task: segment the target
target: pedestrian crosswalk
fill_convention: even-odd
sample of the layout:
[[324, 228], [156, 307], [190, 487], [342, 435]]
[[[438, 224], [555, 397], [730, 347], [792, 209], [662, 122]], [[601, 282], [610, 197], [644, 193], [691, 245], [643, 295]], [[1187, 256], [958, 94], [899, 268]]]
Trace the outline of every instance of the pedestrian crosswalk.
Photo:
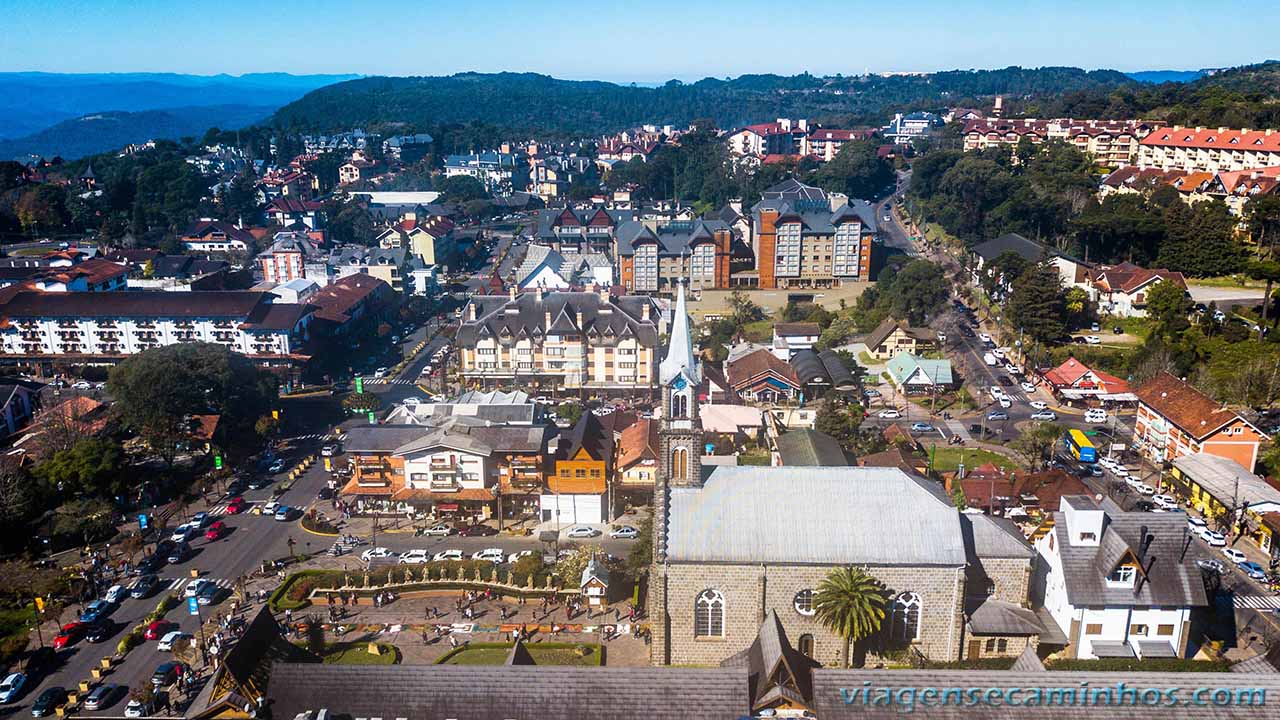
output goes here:
[[312, 433], [286, 438], [286, 441], [311, 440], [329, 440], [334, 439], [334, 435], [329, 433]]
[[[231, 515], [229, 503], [222, 503], [213, 507], [206, 511], [208, 515], [213, 517]], [[243, 505], [242, 514], [247, 512], [255, 505], [260, 503], [246, 501]]]
[[362, 382], [366, 385], [411, 385], [415, 384], [416, 380], [412, 378], [385, 378], [364, 378]]
[[[195, 580], [188, 577], [180, 577], [178, 578], [161, 578], [161, 582], [167, 583], [166, 590], [172, 592], [184, 589], [188, 585]], [[212, 582], [220, 588], [225, 590], [229, 590], [233, 588], [234, 584], [233, 580], [210, 578], [202, 578], [200, 579]]]
[[1270, 610], [1280, 610], [1280, 596], [1272, 595], [1261, 596], [1255, 595], [1236, 595], [1234, 598], [1234, 608], [1241, 609]]

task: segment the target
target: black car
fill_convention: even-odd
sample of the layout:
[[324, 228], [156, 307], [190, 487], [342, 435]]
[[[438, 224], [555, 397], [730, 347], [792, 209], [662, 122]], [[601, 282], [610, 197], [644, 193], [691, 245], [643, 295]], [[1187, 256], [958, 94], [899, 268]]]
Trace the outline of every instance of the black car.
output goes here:
[[979, 424], [971, 424], [969, 427], [969, 432], [970, 434], [983, 440], [989, 439], [997, 434], [995, 430], [989, 427], [985, 429], [985, 435], [983, 426]]
[[497, 529], [488, 526], [476, 524], [466, 527], [459, 531], [459, 535], [466, 537], [485, 536], [498, 535]]
[[230, 483], [227, 488], [227, 496], [232, 497], [243, 494], [244, 490], [246, 489], [244, 480], [238, 479]]
[[319, 490], [317, 495], [317, 499], [322, 500], [328, 500], [334, 498], [334, 490], [328, 487], [324, 487]]
[[113, 622], [106, 620], [101, 620], [91, 624], [86, 633], [86, 640], [91, 643], [101, 643], [110, 639], [116, 633], [116, 627]]
[[185, 542], [175, 544], [174, 548], [169, 553], [167, 559], [170, 564], [177, 564], [183, 562], [188, 559], [191, 553], [191, 549], [189, 544]]
[[136, 564], [135, 571], [144, 574], [153, 574], [163, 566], [164, 560], [159, 554], [151, 554], [144, 557]]
[[59, 686], [55, 686], [46, 689], [41, 693], [33, 704], [31, 710], [31, 714], [35, 717], [42, 717], [54, 713], [57, 708], [67, 705], [67, 692], [65, 688]]
[[158, 585], [158, 578], [153, 574], [143, 574], [135, 580], [133, 584], [130, 588], [130, 597], [139, 599], [144, 598], [154, 592]]
[[255, 478], [248, 483], [248, 488], [251, 490], [256, 490], [268, 487], [272, 482], [272, 478], [268, 476], [260, 476]]
[[85, 699], [84, 708], [90, 711], [102, 710], [115, 704], [125, 691], [123, 686], [111, 683], [106, 683], [93, 689]]
[[152, 685], [158, 687], [163, 687], [171, 684], [177, 680], [183, 673], [185, 669], [183, 663], [176, 661], [171, 661], [160, 664], [156, 669], [151, 678]]

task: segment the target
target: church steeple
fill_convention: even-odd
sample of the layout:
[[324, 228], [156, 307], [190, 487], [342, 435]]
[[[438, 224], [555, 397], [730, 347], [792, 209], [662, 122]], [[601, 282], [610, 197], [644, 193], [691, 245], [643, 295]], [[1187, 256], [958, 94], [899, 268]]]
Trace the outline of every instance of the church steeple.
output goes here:
[[701, 370], [695, 356], [690, 333], [685, 294], [685, 285], [682, 280], [679, 287], [668, 351], [659, 368], [659, 379], [664, 387], [670, 384], [679, 375], [684, 374], [687, 382], [696, 385], [701, 383]]

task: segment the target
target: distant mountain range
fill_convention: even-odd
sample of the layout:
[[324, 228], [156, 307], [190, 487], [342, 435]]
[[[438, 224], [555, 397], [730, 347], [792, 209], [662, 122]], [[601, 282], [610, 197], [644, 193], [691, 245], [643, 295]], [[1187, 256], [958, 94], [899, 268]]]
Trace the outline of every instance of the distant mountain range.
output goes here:
[[176, 139], [186, 136], [200, 138], [210, 127], [239, 128], [257, 123], [271, 115], [275, 106], [214, 105], [133, 112], [113, 111], [94, 113], [64, 121], [22, 138], [0, 141], [0, 159], [11, 159], [30, 154], [46, 157], [60, 156], [65, 159], [74, 159], [117, 149], [127, 145], [152, 139]]
[[1199, 70], [1151, 70], [1126, 73], [1129, 78], [1145, 83], [1155, 84], [1169, 82], [1176, 82], [1181, 83], [1194, 81], [1210, 73], [1210, 70], [1203, 69]]
[[[282, 73], [201, 76], [164, 73], [66, 74], [31, 72], [0, 73], [0, 140], [6, 140], [0, 158], [30, 152], [74, 157], [156, 137], [148, 134], [159, 128], [183, 129], [183, 134], [202, 134], [209, 126], [240, 127], [232, 123], [254, 114], [255, 120], [319, 87], [360, 77], [356, 75], [293, 75]], [[102, 115], [111, 121], [100, 126], [115, 128], [110, 133], [92, 132], [99, 137], [125, 138], [116, 144], [74, 143], [63, 121]], [[201, 107], [210, 115], [198, 132], [190, 129]], [[144, 112], [166, 110], [168, 117]]]

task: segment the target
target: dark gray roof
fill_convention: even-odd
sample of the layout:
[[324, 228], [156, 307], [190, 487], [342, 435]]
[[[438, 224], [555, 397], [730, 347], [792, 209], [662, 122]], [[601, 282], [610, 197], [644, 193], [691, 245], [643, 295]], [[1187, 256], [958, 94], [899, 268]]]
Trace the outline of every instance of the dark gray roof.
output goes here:
[[[1069, 602], [1074, 606], [1199, 607], [1208, 605], [1201, 571], [1194, 563], [1194, 556], [1184, 552], [1188, 531], [1185, 519], [1180, 513], [1108, 512], [1098, 546], [1072, 545], [1068, 540], [1069, 532], [1067, 512], [1059, 512], [1053, 530], [1063, 566], [1064, 581]], [[1106, 578], [1126, 553], [1132, 553], [1144, 566], [1155, 558], [1138, 593], [1128, 587], [1108, 587]], [[1142, 528], [1153, 538], [1145, 554], [1139, 554]], [[1067, 496], [1073, 504], [1077, 496]]]
[[830, 379], [824, 365], [816, 353], [807, 349], [798, 352], [791, 358], [790, 363], [801, 383], [806, 384], [830, 384]]
[[964, 534], [967, 549], [971, 551], [971, 558], [1024, 558], [1029, 559], [1035, 557], [1036, 551], [1013, 522], [1005, 518], [997, 518], [982, 514], [961, 513], [961, 527]]
[[970, 631], [977, 635], [1039, 635], [1043, 628], [1036, 614], [1033, 610], [1008, 602], [987, 598], [974, 606], [966, 609]]
[[824, 367], [833, 387], [838, 390], [847, 392], [856, 389], [857, 385], [852, 374], [839, 355], [831, 350], [823, 350], [818, 353], [818, 357], [821, 361]]
[[744, 667], [749, 670], [750, 676], [753, 709], [765, 708], [784, 700], [807, 707], [812, 701], [812, 670], [818, 664], [792, 647], [776, 612], [770, 609], [761, 626], [755, 639], [749, 647], [722, 661], [721, 667]]
[[805, 185], [794, 178], [781, 182], [762, 192], [762, 199], [752, 207], [752, 212], [758, 221], [760, 210], [775, 210], [785, 216], [799, 217], [806, 231], [824, 235], [834, 233], [836, 225], [846, 222], [860, 222], [867, 232], [876, 233], [877, 227], [874, 208], [866, 201], [854, 198], [848, 200], [846, 204], [833, 211], [830, 207], [830, 199], [827, 193], [820, 188]]
[[671, 489], [668, 525], [668, 558], [673, 562], [717, 562], [832, 565], [847, 564], [963, 567], [967, 563], [957, 510], [934, 483], [909, 476], [896, 468], [846, 467], [739, 467], [714, 467], [701, 487]]
[[141, 290], [128, 292], [62, 293], [19, 292], [3, 308], [3, 314], [9, 318], [70, 317], [148, 318], [221, 318], [244, 319], [260, 304], [272, 298], [269, 293], [246, 291], [205, 291], [175, 292]]
[[1015, 661], [1011, 669], [1013, 672], [1047, 672], [1047, 670], [1039, 658], [1035, 649], [1029, 643], [1020, 656]]
[[1014, 252], [1030, 262], [1038, 262], [1054, 252], [1044, 246], [1016, 233], [1008, 233], [976, 245], [972, 250], [987, 262], [991, 262], [1005, 252]]
[[[556, 233], [554, 229], [557, 220], [566, 212], [565, 208], [540, 210], [537, 214], [537, 225], [536, 236], [543, 239], [554, 239], [561, 236]], [[589, 208], [573, 208], [567, 210], [577, 218], [579, 225], [586, 226], [601, 208], [591, 207]], [[608, 215], [615, 227], [634, 218], [634, 211], [628, 210], [622, 210], [604, 209], [604, 213]]]
[[[660, 311], [654, 301], [646, 296], [626, 296], [602, 299], [599, 294], [587, 292], [551, 292], [539, 298], [537, 293], [523, 293], [513, 300], [506, 296], [474, 296], [463, 312], [464, 319], [470, 317], [471, 305], [476, 307], [476, 321], [464, 320], [457, 334], [457, 341], [461, 347], [473, 347], [478, 339], [495, 336], [503, 344], [529, 336], [539, 341], [548, 333], [547, 312], [554, 324], [567, 309], [574, 311], [578, 318], [571, 323], [586, 333], [589, 343], [610, 345], [626, 337], [635, 337], [643, 347], [656, 347], [658, 336], [656, 321]], [[642, 320], [644, 304], [650, 304], [650, 321]]]
[[551, 719], [596, 720], [733, 720], [750, 714], [748, 673], [745, 667], [716, 669], [611, 667], [412, 665], [369, 666], [276, 664], [267, 692], [267, 701], [272, 717], [287, 720], [309, 710], [327, 709], [333, 714], [364, 718], [441, 720], [448, 718], [471, 720]]
[[[820, 668], [814, 671], [814, 713], [823, 720], [908, 718], [903, 701], [914, 698], [914, 715], [942, 720], [1079, 720], [1105, 717], [1123, 720], [1150, 720], [1155, 717], [1188, 720], [1235, 720], [1268, 718], [1275, 715], [1271, 700], [1280, 692], [1280, 675], [1184, 672], [1106, 672], [982, 670], [845, 670]], [[1144, 705], [1141, 701], [1142, 690], [1176, 690], [1176, 699], [1189, 700], [1196, 688], [1229, 688], [1235, 690], [1245, 688], [1265, 691], [1252, 696], [1254, 705], [1239, 703], [1221, 706]], [[1017, 705], [987, 703], [980, 694], [974, 702], [943, 702], [947, 691], [966, 688], [1021, 688]], [[926, 688], [939, 690], [929, 706], [924, 705], [921, 691]], [[1122, 701], [1116, 688], [1120, 684], [1137, 692]], [[1094, 690], [1110, 691], [1111, 703], [1094, 696]], [[853, 694], [865, 687], [872, 691], [866, 702]], [[875, 698], [887, 695], [896, 702], [873, 704]], [[1084, 696], [1084, 687], [1089, 689], [1088, 702]], [[1039, 696], [1040, 703], [1027, 702]]]
[[390, 452], [425, 435], [429, 431], [418, 425], [361, 425], [350, 429], [343, 435], [342, 442], [344, 451], [349, 453], [360, 452]]
[[663, 257], [674, 257], [691, 252], [692, 246], [704, 241], [713, 241], [715, 231], [729, 231], [729, 226], [721, 220], [697, 220], [689, 222], [674, 222], [658, 227], [656, 233], [639, 221], [631, 221], [623, 224], [617, 229], [618, 255], [625, 256], [633, 254], [635, 244], [646, 241], [659, 243], [659, 255]]
[[842, 449], [836, 440], [830, 436], [812, 429], [801, 429], [788, 432], [780, 436], [777, 441], [777, 447], [783, 466], [846, 466], [850, 465]]

